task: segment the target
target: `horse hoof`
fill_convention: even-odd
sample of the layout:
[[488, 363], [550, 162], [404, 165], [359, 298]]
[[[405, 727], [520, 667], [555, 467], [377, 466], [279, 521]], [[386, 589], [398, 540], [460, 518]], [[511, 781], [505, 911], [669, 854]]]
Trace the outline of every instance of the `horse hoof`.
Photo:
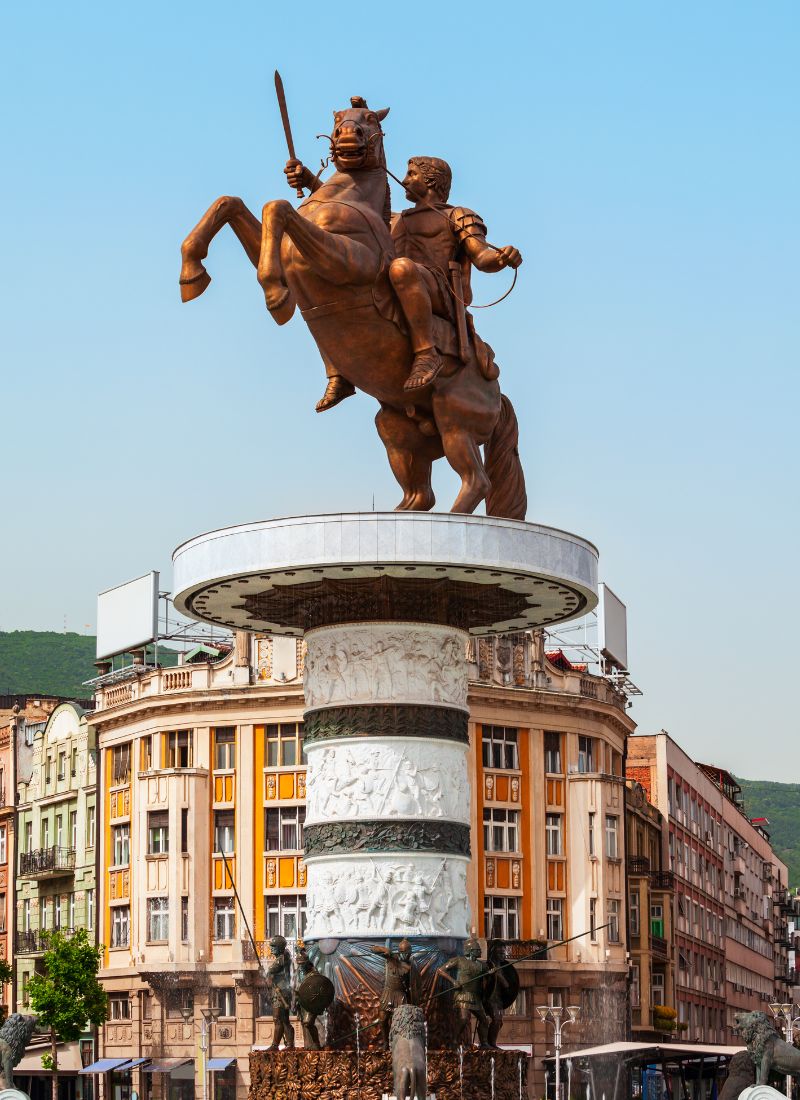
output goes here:
[[185, 303], [198, 298], [207, 288], [211, 281], [211, 277], [204, 268], [199, 274], [190, 279], [181, 279], [180, 284], [181, 300]]
[[279, 294], [275, 295], [273, 291], [267, 292], [265, 289], [265, 298], [268, 311], [277, 324], [282, 325], [292, 318], [295, 308], [295, 302], [293, 297], [289, 288], [284, 286]]

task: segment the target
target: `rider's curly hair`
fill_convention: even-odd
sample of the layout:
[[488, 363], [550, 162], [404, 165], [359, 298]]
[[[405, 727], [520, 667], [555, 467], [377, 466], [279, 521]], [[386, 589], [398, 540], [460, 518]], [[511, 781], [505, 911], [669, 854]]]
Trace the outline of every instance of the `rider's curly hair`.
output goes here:
[[418, 166], [427, 184], [442, 202], [447, 202], [452, 182], [452, 171], [447, 162], [439, 158], [424, 156], [417, 156], [410, 158], [409, 163]]

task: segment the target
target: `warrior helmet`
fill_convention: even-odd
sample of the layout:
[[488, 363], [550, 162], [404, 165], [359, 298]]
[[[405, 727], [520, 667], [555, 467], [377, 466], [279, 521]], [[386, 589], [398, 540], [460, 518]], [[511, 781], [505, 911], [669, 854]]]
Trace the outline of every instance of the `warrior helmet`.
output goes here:
[[268, 940], [269, 946], [274, 956], [280, 956], [286, 950], [287, 942], [283, 936], [279, 935], [275, 935]]
[[479, 940], [472, 934], [464, 945], [464, 952], [466, 957], [472, 959], [476, 959], [480, 958], [481, 952], [481, 948]]
[[398, 945], [398, 951], [399, 955], [407, 959], [411, 955], [412, 947], [411, 943], [407, 938], [403, 938]]

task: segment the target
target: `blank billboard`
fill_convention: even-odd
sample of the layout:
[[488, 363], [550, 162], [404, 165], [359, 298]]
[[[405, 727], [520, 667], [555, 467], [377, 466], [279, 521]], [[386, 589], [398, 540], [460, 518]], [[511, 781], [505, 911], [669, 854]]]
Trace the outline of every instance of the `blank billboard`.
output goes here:
[[627, 617], [626, 606], [606, 584], [600, 583], [598, 587], [599, 591], [598, 617], [599, 645], [601, 652], [606, 659], [621, 669], [628, 670], [627, 637]]
[[97, 658], [105, 658], [141, 647], [157, 637], [159, 572], [153, 571], [144, 576], [115, 587], [99, 594], [97, 609]]

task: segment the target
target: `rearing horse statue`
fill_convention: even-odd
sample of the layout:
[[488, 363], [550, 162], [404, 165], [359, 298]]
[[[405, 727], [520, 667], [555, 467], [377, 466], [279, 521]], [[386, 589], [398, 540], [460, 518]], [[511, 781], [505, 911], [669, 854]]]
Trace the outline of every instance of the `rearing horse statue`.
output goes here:
[[390, 203], [381, 122], [389, 110], [374, 111], [363, 105], [336, 112], [330, 150], [336, 171], [296, 208], [282, 198], [265, 203], [260, 223], [239, 197], [222, 197], [213, 204], [182, 244], [181, 295], [185, 302], [200, 296], [211, 281], [202, 261], [216, 232], [229, 223], [255, 268], [270, 314], [280, 326], [289, 321], [298, 305], [327, 366], [381, 404], [375, 422], [403, 496], [398, 510], [430, 510], [435, 502], [431, 481], [432, 462], [444, 456], [462, 481], [451, 511], [470, 514], [485, 499], [486, 514], [524, 520], [526, 509], [525, 481], [517, 450], [518, 426], [513, 407], [480, 357], [473, 337], [465, 354], [457, 355], [451, 339], [442, 349], [445, 365], [432, 383], [410, 395], [404, 389], [414, 355], [397, 310], [391, 309], [392, 295], [386, 271], [395, 254], [389, 227]]

